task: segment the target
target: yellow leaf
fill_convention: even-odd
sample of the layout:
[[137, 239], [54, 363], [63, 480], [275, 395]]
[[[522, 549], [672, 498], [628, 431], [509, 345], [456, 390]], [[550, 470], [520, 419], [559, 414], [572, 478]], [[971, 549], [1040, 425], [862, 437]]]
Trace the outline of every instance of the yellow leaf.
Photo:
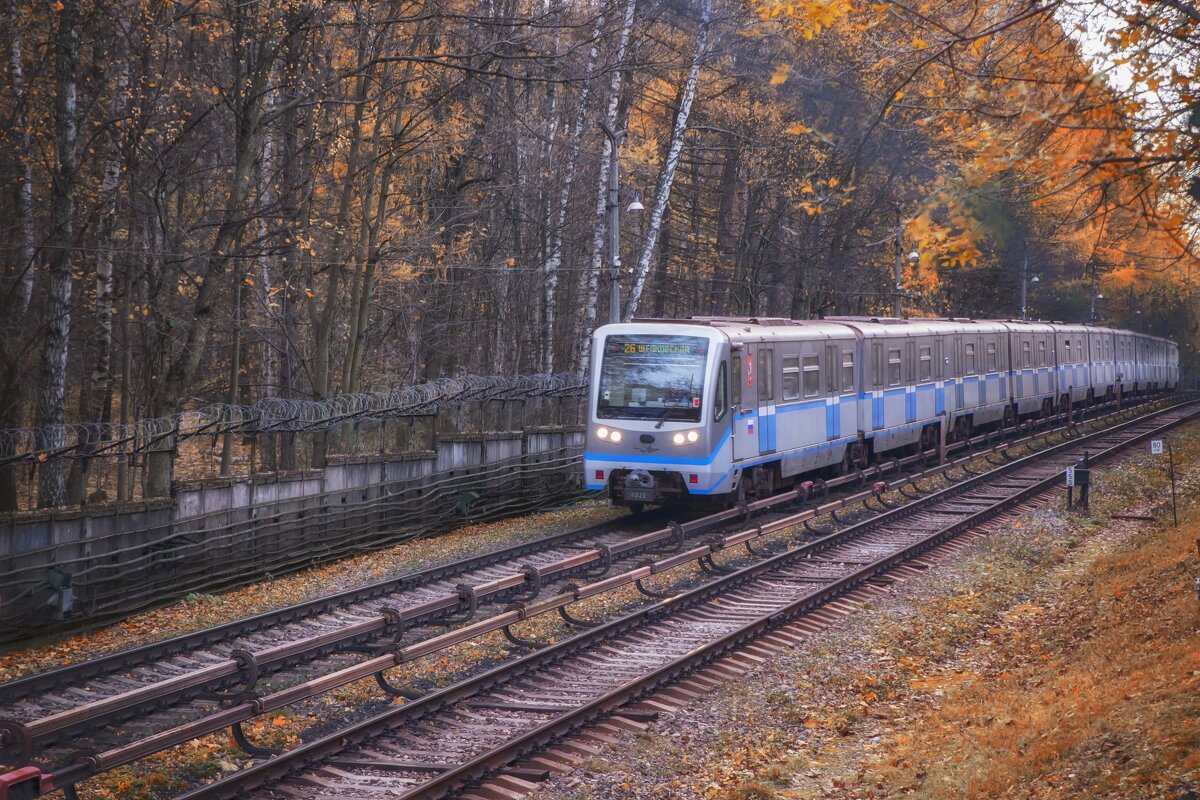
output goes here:
[[776, 69], [770, 80], [770, 86], [776, 86], [784, 83], [787, 81], [791, 71], [791, 66], [787, 64], [783, 64]]
[[808, 133], [813, 129], [798, 122], [795, 122], [788, 126], [786, 133], [794, 135], [800, 135]]

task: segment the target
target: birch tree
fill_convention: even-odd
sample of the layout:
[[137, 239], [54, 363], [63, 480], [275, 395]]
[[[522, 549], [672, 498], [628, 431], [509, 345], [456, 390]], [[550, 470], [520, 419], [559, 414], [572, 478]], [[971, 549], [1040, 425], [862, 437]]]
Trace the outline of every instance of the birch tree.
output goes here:
[[631, 319], [636, 313], [640, 302], [663, 221], [683, 146], [689, 118], [696, 93], [700, 69], [707, 52], [709, 28], [712, 16], [713, 0], [702, 0], [699, 27], [688, 73], [656, 189], [653, 209], [651, 213], [643, 247], [634, 272], [634, 283], [624, 309], [624, 319]]
[[543, 266], [545, 321], [541, 368], [543, 372], [552, 373], [557, 371], [555, 337], [556, 307], [558, 296], [559, 270], [562, 262], [564, 232], [566, 227], [569, 204], [580, 154], [580, 145], [587, 115], [590, 92], [600, 52], [601, 35], [605, 25], [606, 17], [603, 9], [597, 17], [578, 101], [578, 106], [568, 141], [568, 157], [559, 191], [556, 208], [551, 224], [550, 241], [547, 257]]
[[[605, 136], [598, 173], [595, 215], [593, 219], [590, 266], [582, 283], [582, 290], [580, 323], [573, 338], [581, 346], [580, 373], [587, 374], [590, 348], [585, 340], [596, 326], [599, 287], [607, 229], [607, 206], [609, 170], [604, 167], [613, 155], [612, 142]], [[617, 130], [625, 63], [637, 8], [637, 0], [626, 0], [616, 51], [614, 55], [606, 122], [610, 130]]]
[[[71, 324], [73, 250], [75, 234], [75, 200], [77, 123], [77, 69], [80, 10], [79, 0], [65, 0], [59, 13], [55, 44], [56, 62], [56, 84], [54, 148], [56, 164], [51, 187], [51, 223], [47, 323], [42, 355], [42, 367], [38, 422], [45, 438], [43, 448], [53, 451], [62, 448], [65, 440], [64, 430], [68, 348]], [[62, 506], [66, 498], [64, 463], [60, 458], [44, 462], [39, 472], [39, 507]]]

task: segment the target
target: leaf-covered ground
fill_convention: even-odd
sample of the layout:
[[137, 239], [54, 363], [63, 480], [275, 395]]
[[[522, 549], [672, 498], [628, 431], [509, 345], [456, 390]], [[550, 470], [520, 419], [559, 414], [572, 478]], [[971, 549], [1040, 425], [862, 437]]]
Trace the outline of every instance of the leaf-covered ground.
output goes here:
[[[609, 749], [578, 772], [557, 779], [536, 796], [541, 800], [606, 800], [620, 798], [980, 798], [1195, 798], [1200, 783], [1200, 608], [1194, 583], [1200, 574], [1196, 550], [1200, 529], [1200, 424], [1171, 435], [1180, 469], [1181, 526], [1172, 529], [1164, 461], [1139, 452], [1097, 475], [1090, 515], [1066, 515], [1058, 500], [969, 549], [969, 555], [905, 585], [808, 643], [759, 668], [744, 681]], [[1158, 523], [1110, 520], [1112, 513], [1156, 514]]]

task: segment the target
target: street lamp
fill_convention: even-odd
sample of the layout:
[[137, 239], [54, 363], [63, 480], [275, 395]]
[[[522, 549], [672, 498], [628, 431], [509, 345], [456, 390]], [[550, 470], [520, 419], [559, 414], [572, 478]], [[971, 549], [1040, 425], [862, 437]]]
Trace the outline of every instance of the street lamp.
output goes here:
[[1031, 278], [1028, 277], [1028, 258], [1027, 254], [1023, 259], [1021, 290], [1020, 303], [1021, 321], [1027, 320], [1027, 284], [1031, 283], [1035, 284], [1039, 282], [1039, 278], [1036, 274]]
[[[620, 256], [620, 227], [619, 150], [627, 131], [614, 131], [602, 120], [600, 126], [611, 144], [609, 171], [609, 193], [606, 205], [609, 215], [610, 265], [610, 323], [620, 323], [621, 313], [619, 284], [621, 263]], [[626, 211], [635, 212], [644, 210], [639, 193], [635, 189], [635, 193]]]

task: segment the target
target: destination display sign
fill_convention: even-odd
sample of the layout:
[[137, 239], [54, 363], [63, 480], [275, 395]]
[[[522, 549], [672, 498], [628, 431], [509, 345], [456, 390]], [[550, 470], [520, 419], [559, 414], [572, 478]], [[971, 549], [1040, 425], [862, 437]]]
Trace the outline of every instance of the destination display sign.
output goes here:
[[609, 336], [606, 347], [607, 353], [618, 353], [626, 355], [707, 355], [708, 340], [695, 337], [648, 336], [644, 337], [622, 336]]

